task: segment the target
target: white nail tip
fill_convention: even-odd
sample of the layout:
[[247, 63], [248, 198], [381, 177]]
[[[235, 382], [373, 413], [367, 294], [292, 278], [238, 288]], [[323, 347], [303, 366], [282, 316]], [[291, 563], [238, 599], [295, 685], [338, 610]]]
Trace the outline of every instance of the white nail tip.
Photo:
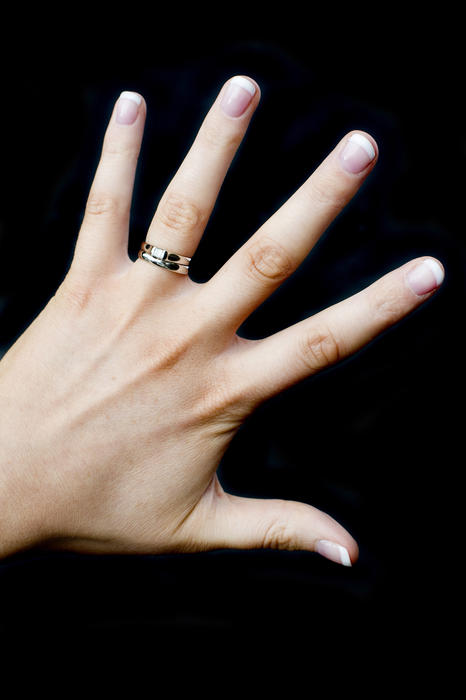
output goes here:
[[357, 144], [363, 148], [369, 156], [372, 161], [375, 156], [375, 150], [371, 142], [366, 137], [358, 133], [354, 133], [348, 140]]
[[339, 550], [340, 554], [341, 562], [344, 566], [348, 566], [350, 567], [352, 566], [350, 558], [347, 549], [340, 545], [338, 545]]
[[430, 259], [426, 259], [423, 264], [428, 266], [432, 272], [435, 278], [436, 282], [438, 286], [443, 282], [444, 276], [444, 272], [442, 268], [436, 260]]
[[239, 86], [243, 88], [248, 91], [252, 95], [254, 95], [256, 91], [255, 85], [249, 80], [240, 76], [235, 76], [237, 77], [232, 78], [231, 83]]
[[349, 554], [346, 548], [339, 544], [328, 540], [319, 540], [316, 545], [316, 551], [323, 556], [337, 563], [341, 563], [342, 565], [350, 567], [352, 566]]
[[127, 99], [132, 101], [139, 105], [141, 104], [142, 100], [141, 96], [136, 93], [129, 91], [123, 91], [120, 96], [119, 99]]

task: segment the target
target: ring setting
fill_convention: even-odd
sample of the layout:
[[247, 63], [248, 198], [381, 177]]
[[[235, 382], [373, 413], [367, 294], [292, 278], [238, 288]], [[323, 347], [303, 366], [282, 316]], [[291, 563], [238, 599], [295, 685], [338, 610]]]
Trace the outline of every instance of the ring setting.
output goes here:
[[150, 263], [179, 274], [187, 275], [191, 258], [176, 253], [170, 252], [146, 241], [142, 241], [138, 256], [138, 257]]

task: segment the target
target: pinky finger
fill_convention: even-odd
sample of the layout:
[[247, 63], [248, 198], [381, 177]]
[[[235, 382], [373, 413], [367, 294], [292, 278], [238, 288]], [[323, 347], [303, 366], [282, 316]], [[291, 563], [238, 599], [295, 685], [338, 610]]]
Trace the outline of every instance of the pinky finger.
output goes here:
[[244, 384], [242, 390], [254, 403], [260, 402], [308, 376], [312, 375], [359, 350], [382, 332], [400, 320], [429, 298], [442, 283], [444, 276], [443, 266], [433, 258], [420, 258], [412, 261], [386, 275], [367, 288], [347, 299], [313, 316], [267, 338], [249, 343], [241, 352], [241, 374]]

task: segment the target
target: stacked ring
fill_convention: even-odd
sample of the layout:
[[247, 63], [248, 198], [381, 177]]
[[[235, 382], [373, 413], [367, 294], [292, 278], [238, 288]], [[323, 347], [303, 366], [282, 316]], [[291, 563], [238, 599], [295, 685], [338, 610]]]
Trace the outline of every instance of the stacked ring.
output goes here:
[[170, 253], [166, 250], [160, 248], [153, 244], [143, 241], [140, 249], [138, 255], [139, 258], [163, 268], [179, 274], [188, 274], [189, 266], [192, 258], [185, 256], [174, 253]]

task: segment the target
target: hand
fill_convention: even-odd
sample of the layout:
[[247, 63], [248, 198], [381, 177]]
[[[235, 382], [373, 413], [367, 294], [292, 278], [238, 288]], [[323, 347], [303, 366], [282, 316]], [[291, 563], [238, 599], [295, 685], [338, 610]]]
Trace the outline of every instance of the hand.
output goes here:
[[[128, 254], [129, 215], [135, 170], [146, 116], [145, 100], [133, 93], [123, 93], [117, 102], [108, 127], [70, 270], [52, 299], [0, 362], [0, 552], [4, 555], [35, 545], [99, 553], [142, 553], [183, 552], [229, 547], [243, 548], [270, 547], [316, 551], [347, 566], [359, 556], [356, 542], [336, 521], [309, 505], [295, 502], [243, 498], [224, 493], [215, 471], [237, 428], [260, 402], [352, 353], [429, 298], [442, 281], [444, 268], [430, 257], [413, 260], [352, 297], [270, 337], [254, 341], [241, 338], [235, 333], [245, 319], [298, 267], [322, 233], [358, 189], [377, 161], [377, 145], [369, 135], [358, 132], [348, 134], [293, 196], [203, 285]], [[193, 256], [228, 168], [259, 101], [259, 87], [248, 78], [233, 78], [225, 84], [208, 114], [193, 145], [160, 202], [146, 237], [159, 247], [188, 256]]]

